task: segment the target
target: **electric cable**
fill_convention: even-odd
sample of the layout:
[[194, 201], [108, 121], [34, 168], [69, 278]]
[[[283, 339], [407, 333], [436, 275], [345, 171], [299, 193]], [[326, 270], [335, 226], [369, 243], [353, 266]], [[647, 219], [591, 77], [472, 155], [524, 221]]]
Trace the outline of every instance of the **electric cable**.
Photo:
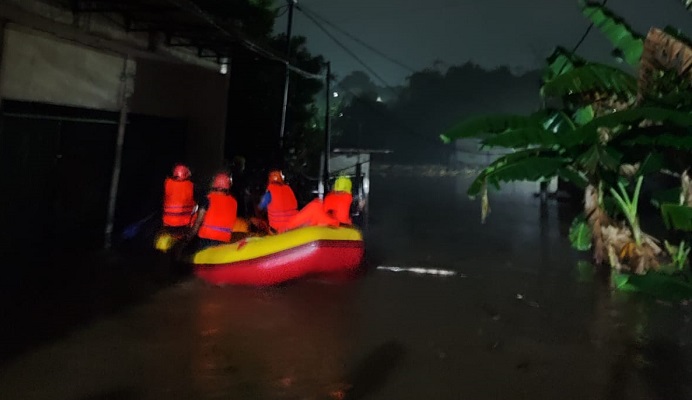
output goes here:
[[[329, 37], [340, 47], [352, 57], [377, 79], [384, 84], [385, 87], [392, 87], [387, 82], [352, 51], [340, 41], [323, 26], [314, 18], [310, 14], [303, 12], [304, 15], [310, 20]], [[297, 9], [302, 11], [300, 6], [296, 6]]]
[[347, 31], [339, 27], [313, 11], [304, 6], [300, 6], [300, 10], [307, 14], [311, 14], [315, 18], [330, 26], [337, 31], [341, 33], [358, 43], [370, 50], [376, 54], [398, 66], [412, 73], [417, 72], [413, 68], [399, 61], [375, 48], [362, 40], [356, 37]]

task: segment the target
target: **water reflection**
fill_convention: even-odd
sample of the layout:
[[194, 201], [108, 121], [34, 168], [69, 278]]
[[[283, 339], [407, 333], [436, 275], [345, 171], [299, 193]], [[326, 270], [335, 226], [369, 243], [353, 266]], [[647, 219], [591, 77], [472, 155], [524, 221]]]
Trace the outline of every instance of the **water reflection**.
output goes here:
[[[348, 400], [356, 400], [361, 399], [368, 395], [375, 393], [386, 383], [388, 378], [395, 369], [404, 361], [406, 350], [402, 344], [393, 339], [378, 346], [374, 349], [364, 358], [358, 362], [345, 378], [347, 384], [345, 388], [338, 392], [332, 393], [333, 397], [342, 398]], [[345, 396], [339, 396], [342, 392]]]
[[245, 399], [266, 398], [302, 398], [318, 394], [326, 395], [343, 390], [346, 360], [352, 351], [352, 332], [358, 316], [352, 312], [353, 288], [349, 283], [334, 285], [323, 282], [311, 282], [286, 287], [263, 290], [236, 288], [210, 288], [202, 293], [198, 300], [197, 326], [199, 337], [192, 364], [195, 383], [206, 399], [232, 393]]

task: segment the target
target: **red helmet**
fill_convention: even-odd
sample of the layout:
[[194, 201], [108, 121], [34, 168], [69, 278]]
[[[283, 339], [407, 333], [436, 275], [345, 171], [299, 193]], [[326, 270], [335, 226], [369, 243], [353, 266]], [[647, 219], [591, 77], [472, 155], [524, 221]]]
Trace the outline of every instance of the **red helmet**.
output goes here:
[[284, 183], [284, 177], [281, 171], [279, 170], [273, 170], [269, 172], [268, 179], [269, 183]]
[[221, 172], [223, 173], [218, 173], [214, 176], [211, 187], [215, 190], [222, 190], [226, 191], [230, 190], [232, 183], [232, 178], [229, 174]]
[[183, 164], [176, 164], [173, 169], [172, 176], [179, 180], [186, 180], [190, 178], [191, 174], [191, 172], [189, 168]]

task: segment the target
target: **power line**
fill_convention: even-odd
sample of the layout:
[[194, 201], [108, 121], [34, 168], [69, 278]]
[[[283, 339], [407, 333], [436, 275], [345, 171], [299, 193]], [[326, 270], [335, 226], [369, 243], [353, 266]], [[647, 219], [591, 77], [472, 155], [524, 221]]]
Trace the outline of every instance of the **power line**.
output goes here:
[[347, 31], [337, 26], [333, 23], [327, 20], [323, 17], [313, 11], [309, 9], [302, 5], [300, 10], [307, 14], [311, 14], [315, 18], [319, 19], [324, 23], [330, 26], [337, 31], [345, 35], [375, 53], [395, 64], [410, 72], [416, 72], [414, 69], [403, 63], [391, 57], [377, 49], [360, 39], [354, 36]]
[[302, 10], [301, 6], [296, 6], [297, 10], [303, 11], [303, 14], [309, 19], [328, 36], [340, 47], [364, 67], [368, 71], [381, 82], [387, 87], [391, 87], [384, 79], [371, 68], [367, 64], [348, 48], [325, 28], [314, 18], [310, 14], [306, 13]]
[[[574, 54], [584, 41], [596, 23], [592, 22], [588, 27], [580, 39], [574, 47], [570, 53]], [[603, 0], [601, 4], [601, 6], [605, 6], [607, 2], [607, 0]]]
[[277, 18], [278, 18], [286, 14], [288, 10], [288, 7], [286, 6], [282, 6], [274, 10], [277, 12], [276, 17]]
[[[587, 37], [590, 32], [594, 26], [596, 24], [592, 21], [590, 25], [589, 25], [584, 33], [571, 51], [570, 55], [574, 55], [578, 49]], [[567, 63], [563, 64], [559, 71], [557, 75], [559, 75], [563, 72], [567, 65]], [[603, 0], [601, 4], [601, 6], [605, 6], [608, 0]]]

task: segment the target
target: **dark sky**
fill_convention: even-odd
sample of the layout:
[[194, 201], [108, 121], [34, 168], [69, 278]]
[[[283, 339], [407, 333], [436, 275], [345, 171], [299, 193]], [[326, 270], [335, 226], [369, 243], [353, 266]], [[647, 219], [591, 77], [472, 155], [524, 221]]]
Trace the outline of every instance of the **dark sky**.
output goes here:
[[[517, 72], [539, 67], [542, 61], [557, 44], [572, 49], [590, 23], [580, 12], [577, 0], [300, 0], [298, 3], [391, 57], [416, 70], [432, 66], [435, 60], [443, 61], [445, 65], [461, 64], [470, 60], [487, 68], [507, 65]], [[628, 21], [633, 28], [644, 35], [651, 26], [673, 25], [692, 36], [692, 14], [686, 11], [679, 0], [609, 0], [606, 5]], [[341, 78], [353, 70], [366, 70], [337, 45], [303, 14], [297, 11], [294, 18], [294, 34], [308, 37], [308, 49], [315, 54], [321, 54], [332, 62], [333, 71]], [[323, 23], [323, 25], [389, 84], [401, 84], [410, 72], [384, 59]], [[595, 28], [580, 48], [579, 54], [598, 61], [608, 61], [611, 46]], [[286, 30], [286, 14], [277, 20], [275, 29], [282, 32]], [[277, 0], [277, 5], [283, 4], [283, 0]]]

